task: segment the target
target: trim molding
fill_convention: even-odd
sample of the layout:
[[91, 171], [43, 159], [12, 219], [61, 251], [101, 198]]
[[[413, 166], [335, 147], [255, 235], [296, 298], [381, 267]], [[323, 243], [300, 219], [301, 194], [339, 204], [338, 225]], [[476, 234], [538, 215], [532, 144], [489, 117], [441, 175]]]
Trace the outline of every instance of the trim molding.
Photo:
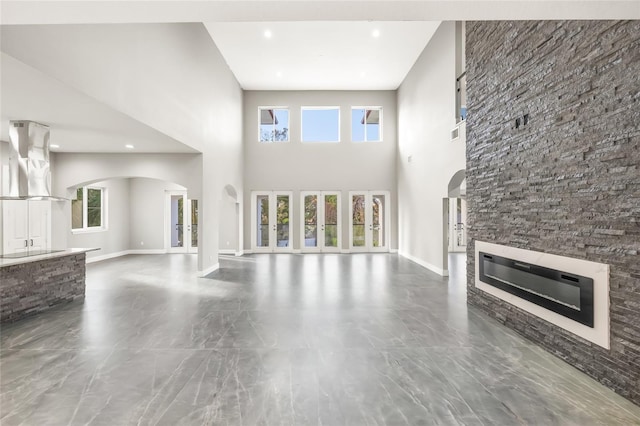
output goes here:
[[441, 276], [445, 277], [449, 276], [448, 270], [445, 270], [416, 257], [400, 251], [398, 251], [398, 255], [403, 257], [429, 270]]
[[237, 257], [242, 256], [247, 252], [233, 250], [229, 249], [221, 249], [217, 252], [220, 254], [225, 255], [233, 255]]
[[198, 276], [200, 277], [204, 277], [209, 274], [219, 269], [220, 265], [219, 263], [216, 263], [210, 267], [198, 272]]
[[139, 250], [127, 250], [110, 253], [104, 255], [91, 257], [87, 257], [86, 263], [93, 263], [114, 258], [128, 255], [133, 254], [164, 254], [167, 252], [163, 249], [143, 249]]

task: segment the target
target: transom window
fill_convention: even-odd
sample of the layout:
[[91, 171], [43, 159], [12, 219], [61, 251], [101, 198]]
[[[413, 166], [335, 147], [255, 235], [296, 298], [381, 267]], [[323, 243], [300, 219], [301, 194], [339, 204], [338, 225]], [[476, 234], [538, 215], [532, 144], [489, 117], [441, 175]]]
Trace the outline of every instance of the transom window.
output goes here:
[[381, 124], [382, 122], [382, 107], [352, 107], [352, 142], [376, 142], [382, 140]]
[[339, 142], [340, 126], [340, 111], [339, 107], [302, 107], [302, 142]]
[[72, 230], [95, 230], [105, 228], [105, 194], [106, 190], [104, 188], [92, 187], [82, 187], [76, 189], [76, 199], [71, 201], [72, 215]]
[[285, 142], [289, 141], [289, 110], [284, 107], [259, 107], [259, 142]]

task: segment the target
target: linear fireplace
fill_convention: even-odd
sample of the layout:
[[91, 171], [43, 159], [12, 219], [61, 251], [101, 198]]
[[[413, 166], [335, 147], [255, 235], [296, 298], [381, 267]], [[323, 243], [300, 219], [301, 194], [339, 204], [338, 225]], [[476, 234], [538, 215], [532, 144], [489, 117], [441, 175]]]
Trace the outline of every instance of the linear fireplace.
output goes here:
[[486, 283], [588, 326], [593, 328], [593, 279], [591, 278], [541, 266], [486, 253], [480, 251], [479, 255], [480, 261], [480, 280]]
[[608, 349], [610, 344], [609, 338], [609, 265], [479, 241], [475, 241], [475, 286], [479, 289], [491, 294], [583, 338]]

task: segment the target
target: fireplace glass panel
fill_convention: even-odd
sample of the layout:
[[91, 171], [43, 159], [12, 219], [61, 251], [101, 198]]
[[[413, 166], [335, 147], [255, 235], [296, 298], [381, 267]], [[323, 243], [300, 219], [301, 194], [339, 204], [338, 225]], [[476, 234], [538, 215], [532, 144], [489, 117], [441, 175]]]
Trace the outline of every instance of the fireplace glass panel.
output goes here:
[[563, 305], [575, 310], [580, 311], [581, 307], [580, 294], [580, 288], [574, 285], [564, 283], [560, 281], [548, 278], [542, 276], [499, 264], [483, 259], [485, 276], [495, 279], [501, 282]]

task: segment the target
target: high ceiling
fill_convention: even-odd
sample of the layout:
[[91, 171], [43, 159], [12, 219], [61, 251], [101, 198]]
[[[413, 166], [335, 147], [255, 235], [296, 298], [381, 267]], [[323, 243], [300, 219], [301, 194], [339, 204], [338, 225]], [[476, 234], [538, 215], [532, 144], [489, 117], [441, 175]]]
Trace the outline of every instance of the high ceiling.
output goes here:
[[246, 90], [394, 90], [399, 86], [437, 28], [440, 22], [426, 21], [402, 22], [377, 22], [275, 22], [205, 23], [206, 27], [242, 87]]
[[[53, 24], [67, 28], [57, 32], [41, 31], [37, 25], [13, 33], [13, 51], [3, 39], [1, 63], [2, 78], [0, 139], [7, 140], [8, 119], [30, 119], [53, 125], [59, 150], [74, 152], [130, 152], [124, 145], [133, 144], [136, 152], [194, 152], [194, 147], [181, 131], [186, 126], [176, 120], [168, 126], [150, 126], [148, 121], [135, 116], [127, 109], [106, 101], [129, 96], [135, 103], [136, 89], [113, 94], [100, 87], [100, 79], [125, 70], [126, 64], [106, 64], [102, 55], [126, 42], [124, 37], [96, 47], [82, 37], [66, 38], [63, 45], [52, 40], [42, 40], [43, 35], [75, 34], [71, 24], [136, 24], [203, 23], [242, 87], [251, 90], [336, 89], [365, 90], [396, 89], [442, 20], [513, 19], [640, 19], [640, 0], [529, 0], [486, 1], [482, 0], [351, 0], [329, 1], [294, 0], [282, 1], [267, 0], [123, 1], [59, 1], [1, 0], [0, 5], [0, 23], [8, 29], [28, 24]], [[167, 41], [158, 57], [169, 57], [195, 37], [193, 31], [179, 27], [175, 33], [184, 38], [178, 43]], [[179, 72], [186, 81], [194, 64], [173, 64], [166, 72]], [[186, 102], [177, 86], [164, 96], [175, 105]], [[145, 115], [170, 116], [171, 112], [158, 101], [157, 109]], [[103, 25], [85, 25], [80, 33], [98, 32]], [[79, 56], [89, 58], [83, 62], [74, 62]]]

